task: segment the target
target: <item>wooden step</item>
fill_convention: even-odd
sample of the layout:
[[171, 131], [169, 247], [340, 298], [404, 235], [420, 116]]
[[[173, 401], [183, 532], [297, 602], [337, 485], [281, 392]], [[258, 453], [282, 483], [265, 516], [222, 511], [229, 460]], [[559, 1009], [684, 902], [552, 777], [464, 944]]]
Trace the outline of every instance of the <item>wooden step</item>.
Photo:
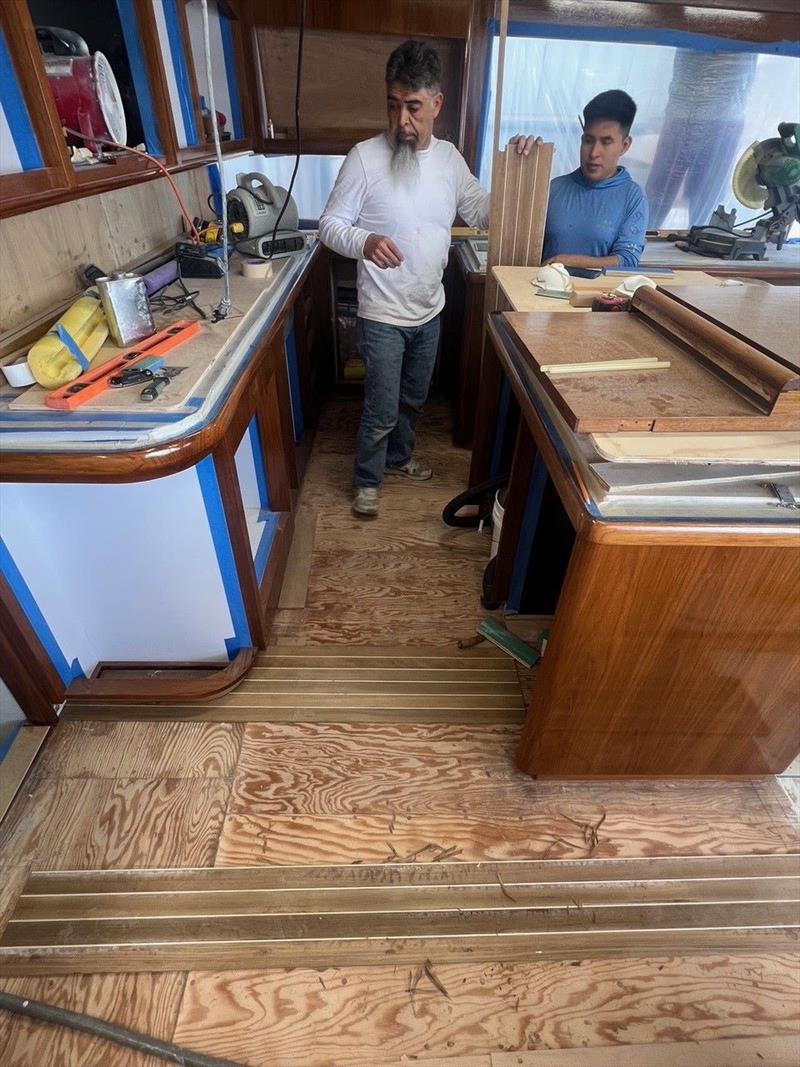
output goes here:
[[679, 857], [642, 859], [529, 861], [129, 871], [35, 872], [30, 875], [0, 942], [0, 967], [5, 975], [260, 968], [299, 965], [313, 967], [468, 960], [472, 962], [705, 952], [780, 952], [800, 947], [800, 861], [796, 854], [735, 857]]
[[204, 702], [134, 703], [108, 705], [70, 701], [64, 711], [64, 719], [182, 720], [237, 722], [332, 721], [336, 722], [519, 723], [524, 718], [525, 704], [517, 670], [512, 660], [493, 646], [481, 645], [458, 653], [452, 647], [430, 648], [403, 647], [373, 648], [348, 645], [325, 645], [269, 649], [257, 655], [250, 671], [234, 691]]

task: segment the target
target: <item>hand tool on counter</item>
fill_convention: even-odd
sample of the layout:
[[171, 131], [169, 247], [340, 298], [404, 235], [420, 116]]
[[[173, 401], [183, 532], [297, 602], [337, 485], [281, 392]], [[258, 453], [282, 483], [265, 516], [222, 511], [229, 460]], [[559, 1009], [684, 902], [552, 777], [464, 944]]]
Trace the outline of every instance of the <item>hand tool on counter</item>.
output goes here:
[[119, 374], [109, 379], [109, 387], [114, 388], [120, 388], [149, 381], [157, 371], [164, 367], [164, 357], [146, 357], [132, 366], [128, 367]]
[[110, 378], [119, 376], [121, 371], [133, 366], [149, 357], [163, 355], [197, 335], [203, 327], [199, 321], [182, 320], [158, 332], [136, 346], [123, 352], [95, 369], [88, 371], [67, 385], [53, 391], [45, 397], [45, 404], [58, 410], [71, 411], [98, 395], [110, 386]]
[[161, 370], [153, 374], [150, 381], [142, 390], [140, 394], [140, 400], [145, 401], [154, 401], [166, 387], [172, 379], [186, 369], [185, 367], [165, 367]]

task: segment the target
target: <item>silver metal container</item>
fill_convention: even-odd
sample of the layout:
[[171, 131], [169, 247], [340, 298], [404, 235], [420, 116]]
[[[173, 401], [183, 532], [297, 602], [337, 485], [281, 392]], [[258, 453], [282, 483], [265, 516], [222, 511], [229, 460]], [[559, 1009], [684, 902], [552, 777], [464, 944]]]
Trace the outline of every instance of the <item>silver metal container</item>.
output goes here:
[[102, 304], [114, 342], [122, 348], [152, 335], [155, 331], [155, 326], [149, 306], [144, 279], [135, 273], [116, 272], [110, 276], [98, 278], [95, 283], [100, 293]]

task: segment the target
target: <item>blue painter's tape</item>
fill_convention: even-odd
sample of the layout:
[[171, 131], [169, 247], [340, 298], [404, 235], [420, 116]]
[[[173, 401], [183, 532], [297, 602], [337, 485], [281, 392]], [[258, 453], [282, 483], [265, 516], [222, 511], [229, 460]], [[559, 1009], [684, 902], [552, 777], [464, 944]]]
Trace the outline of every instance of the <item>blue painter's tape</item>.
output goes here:
[[[564, 25], [530, 22], [508, 22], [508, 36], [591, 41], [624, 44], [650, 44], [708, 53], [724, 53], [741, 52], [770, 54], [800, 58], [800, 41], [760, 42], [749, 42], [684, 31], [653, 28], [631, 28], [627, 29], [607, 27]], [[492, 35], [499, 34], [499, 21], [493, 18], [489, 23]]]
[[499, 392], [497, 414], [490, 462], [489, 477], [493, 478], [498, 476], [501, 462], [511, 393], [510, 386], [507, 378], [503, 376]]
[[264, 463], [259, 431], [256, 416], [251, 419], [248, 428], [253, 456], [260, 505], [263, 510], [269, 511], [270, 505], [269, 490]]
[[0, 745], [0, 763], [1, 763], [10, 750], [21, 728], [24, 724], [21, 721], [13, 726], [5, 740]]
[[520, 606], [537, 528], [547, 476], [547, 469], [538, 451], [532, 469], [523, 517], [510, 580], [506, 608], [508, 612], [519, 613]]
[[83, 371], [89, 370], [89, 362], [69, 332], [60, 322], [55, 324], [54, 333], [78, 363]]
[[188, 146], [198, 145], [198, 136], [194, 118], [194, 113], [186, 59], [184, 52], [176, 4], [176, 0], [162, 0], [170, 50], [186, 137]]
[[158, 156], [163, 155], [150, 89], [149, 78], [145, 64], [134, 6], [134, 0], [116, 0], [120, 21], [142, 125], [145, 143], [149, 153]]
[[492, 29], [492, 25], [496, 24], [495, 20], [489, 20], [489, 27], [490, 31], [486, 41], [486, 52], [484, 69], [485, 73], [481, 101], [481, 108], [475, 156], [475, 169], [479, 166], [483, 156], [485, 138], [488, 125], [488, 113], [490, 94], [491, 62], [493, 43], [493, 37], [498, 31]]
[[219, 173], [219, 169], [216, 163], [212, 163], [207, 168], [209, 182], [214, 210], [218, 218], [221, 218], [222, 212], [222, 197], [223, 193]]
[[227, 83], [231, 109], [231, 118], [234, 139], [241, 139], [244, 135], [244, 131], [241, 111], [231, 28], [229, 19], [220, 14], [219, 20], [223, 49]]
[[264, 518], [264, 524], [255, 555], [254, 564], [258, 582], [261, 583], [267, 564], [278, 525], [278, 517], [276, 513], [268, 512]]
[[20, 164], [24, 171], [43, 168], [44, 164], [39, 150], [30, 120], [28, 111], [21, 93], [7, 47], [5, 36], [0, 29], [0, 102], [6, 117]]
[[0, 538], [0, 572], [8, 583], [21, 609], [31, 626], [64, 684], [68, 685], [73, 679], [85, 676], [77, 659], [69, 664], [45, 618], [2, 538]]
[[295, 443], [302, 438], [304, 431], [304, 423], [295, 337], [293, 327], [285, 337], [285, 357], [290, 390], [290, 401]]
[[234, 628], [234, 636], [225, 642], [230, 658], [241, 649], [253, 647], [237, 572], [222, 500], [212, 457], [208, 456], [195, 467], [205, 507], [210, 530], [225, 593]]

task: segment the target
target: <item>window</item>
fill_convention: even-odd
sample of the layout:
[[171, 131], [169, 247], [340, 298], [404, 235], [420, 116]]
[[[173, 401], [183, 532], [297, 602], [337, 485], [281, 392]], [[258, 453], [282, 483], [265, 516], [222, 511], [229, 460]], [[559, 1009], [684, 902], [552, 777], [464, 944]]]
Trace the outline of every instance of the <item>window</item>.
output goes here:
[[[506, 47], [500, 145], [518, 132], [535, 133], [556, 144], [552, 176], [570, 172], [578, 166], [580, 116], [585, 104], [601, 91], [614, 88], [626, 90], [638, 104], [631, 149], [622, 161], [646, 192], [650, 209], [649, 228], [682, 228], [707, 223], [718, 204], [737, 209], [737, 224], [745, 224], [755, 212], [737, 203], [730, 189], [733, 169], [743, 150], [754, 141], [777, 136], [778, 121], [794, 121], [800, 100], [800, 61], [795, 54], [770, 54], [740, 49], [735, 43], [705, 38], [688, 42], [698, 47], [680, 48], [665, 44], [575, 39], [575, 27], [536, 26], [537, 36], [509, 36]], [[479, 177], [487, 188], [490, 180], [498, 42], [494, 37], [479, 161]], [[587, 30], [586, 35], [600, 36], [603, 32]]]

